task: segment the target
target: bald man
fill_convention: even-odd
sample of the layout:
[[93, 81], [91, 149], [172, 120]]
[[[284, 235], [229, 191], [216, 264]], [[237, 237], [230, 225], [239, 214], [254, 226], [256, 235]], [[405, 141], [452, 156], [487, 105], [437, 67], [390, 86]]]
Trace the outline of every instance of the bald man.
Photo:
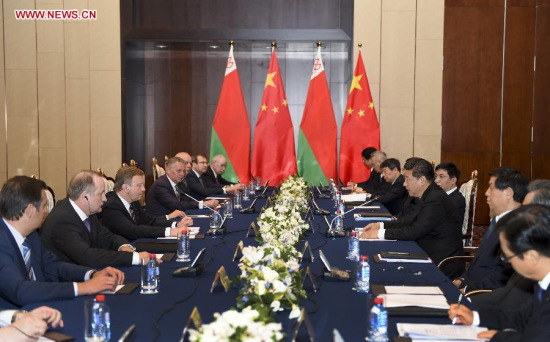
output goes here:
[[222, 176], [226, 169], [227, 165], [227, 159], [222, 155], [216, 155], [211, 159], [210, 164], [206, 171], [202, 175], [202, 177], [208, 187], [214, 187], [225, 188], [225, 192], [228, 193], [234, 192], [234, 190], [241, 190], [244, 186], [239, 183], [233, 183], [229, 181], [222, 177]]

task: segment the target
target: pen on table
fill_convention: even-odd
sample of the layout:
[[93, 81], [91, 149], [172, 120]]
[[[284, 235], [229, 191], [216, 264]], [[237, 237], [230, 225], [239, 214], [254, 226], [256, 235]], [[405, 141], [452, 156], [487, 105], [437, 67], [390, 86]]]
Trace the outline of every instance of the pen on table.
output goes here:
[[135, 324], [134, 324], [130, 326], [121, 337], [119, 340], [119, 342], [124, 342], [128, 339], [135, 329]]
[[[456, 309], [457, 311], [460, 308], [461, 302], [463, 298], [463, 293], [460, 293], [458, 300], [458, 301]], [[456, 324], [457, 319], [457, 315], [456, 314], [453, 318], [452, 323], [453, 325]]]

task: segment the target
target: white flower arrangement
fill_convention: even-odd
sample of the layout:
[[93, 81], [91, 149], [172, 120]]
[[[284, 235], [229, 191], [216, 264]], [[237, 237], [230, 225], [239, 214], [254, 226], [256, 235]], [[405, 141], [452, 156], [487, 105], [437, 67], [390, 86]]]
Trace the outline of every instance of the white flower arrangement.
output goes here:
[[258, 311], [248, 307], [239, 312], [235, 310], [229, 310], [221, 314], [218, 313], [214, 314], [215, 320], [209, 324], [203, 324], [199, 330], [190, 329], [189, 341], [216, 342], [228, 341], [264, 342], [282, 341], [284, 337], [280, 323], [265, 322]]

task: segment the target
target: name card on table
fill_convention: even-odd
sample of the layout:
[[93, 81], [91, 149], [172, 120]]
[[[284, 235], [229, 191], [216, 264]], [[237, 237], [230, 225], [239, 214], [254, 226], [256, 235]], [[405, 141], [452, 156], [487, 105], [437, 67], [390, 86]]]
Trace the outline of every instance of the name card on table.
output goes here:
[[237, 245], [236, 248], [235, 253], [234, 251], [233, 261], [235, 261], [239, 255], [239, 253], [241, 257], [244, 246], [242, 239]]
[[302, 254], [301, 261], [308, 260], [312, 262], [314, 261], [314, 257], [312, 252], [311, 247], [308, 241], [306, 241], [301, 252], [301, 253]]
[[185, 325], [182, 335], [182, 339], [180, 340], [183, 340], [191, 325], [192, 323], [193, 325], [196, 330], [200, 329], [202, 325], [202, 321], [198, 308], [195, 306], [192, 311], [188, 319], [186, 326]]
[[249, 234], [251, 229], [254, 231], [254, 235], [255, 237], [260, 235], [257, 227], [254, 221], [250, 225], [246, 235], [247, 238], [253, 236]]
[[307, 266], [305, 272], [304, 276], [303, 274], [302, 288], [306, 289], [305, 288], [305, 287], [307, 279], [309, 279], [311, 283], [313, 291], [316, 292], [318, 288], [317, 281], [316, 283], [315, 277], [309, 266]]
[[300, 315], [297, 320], [294, 327], [293, 328], [293, 336], [292, 341], [295, 342], [297, 339], [300, 329], [303, 323], [305, 325], [307, 333], [309, 335], [309, 339], [311, 342], [315, 342], [313, 329], [310, 321], [304, 308], [302, 308], [300, 312]]
[[230, 286], [230, 281], [225, 269], [222, 265], [219, 270], [217, 272], [211, 287], [211, 293], [213, 292], [219, 282], [221, 283], [226, 293], [229, 290]]

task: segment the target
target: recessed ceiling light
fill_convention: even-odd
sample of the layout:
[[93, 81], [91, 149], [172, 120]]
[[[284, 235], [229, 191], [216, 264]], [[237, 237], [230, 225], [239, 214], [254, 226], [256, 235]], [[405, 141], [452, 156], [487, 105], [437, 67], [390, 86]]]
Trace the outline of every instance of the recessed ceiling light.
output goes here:
[[167, 45], [166, 45], [158, 44], [160, 45], [155, 46], [160, 49], [164, 49], [167, 48]]
[[210, 45], [209, 47], [213, 49], [216, 49], [220, 47], [221, 46], [215, 45]]

